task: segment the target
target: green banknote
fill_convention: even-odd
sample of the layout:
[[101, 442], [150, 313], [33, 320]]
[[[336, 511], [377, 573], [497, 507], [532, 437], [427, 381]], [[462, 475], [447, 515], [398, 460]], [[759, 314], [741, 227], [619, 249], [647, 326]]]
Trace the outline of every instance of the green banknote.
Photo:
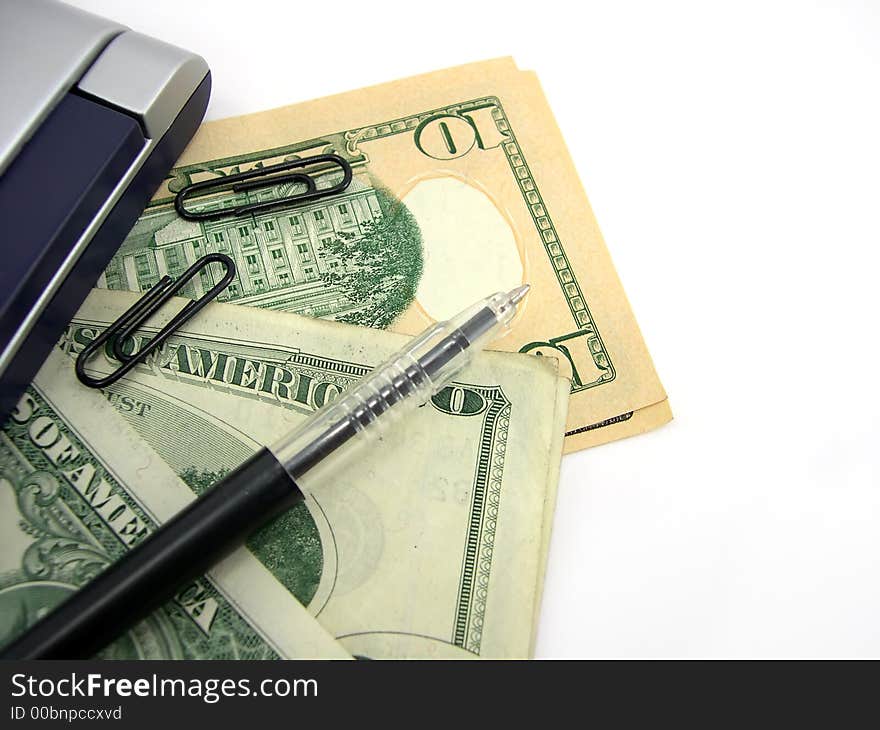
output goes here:
[[[87, 390], [75, 380], [69, 359], [54, 352], [12, 412], [0, 439], [0, 645], [6, 644], [144, 538], [193, 499], [193, 494], [96, 391]], [[345, 658], [349, 656], [315, 621], [268, 570], [246, 550], [240, 548], [206, 575], [181, 588], [175, 597], [102, 652], [104, 658], [170, 658], [207, 659], [308, 657]]]
[[[387, 429], [350, 460], [312, 477], [303, 486], [307, 501], [253, 536], [248, 545], [253, 554], [352, 655], [372, 657], [522, 657], [531, 654], [561, 453], [569, 385], [552, 358], [490, 352], [478, 356], [458, 378], [403, 423]], [[350, 386], [407, 340], [400, 335], [258, 309], [215, 303], [179, 329], [163, 348], [106, 392], [109, 401], [194, 491], [200, 491]], [[72, 357], [134, 302], [131, 294], [96, 289], [74, 319], [60, 347]], [[92, 359], [95, 372], [106, 373], [118, 365], [104, 350]], [[127, 345], [137, 346], [167, 320], [162, 318]]]

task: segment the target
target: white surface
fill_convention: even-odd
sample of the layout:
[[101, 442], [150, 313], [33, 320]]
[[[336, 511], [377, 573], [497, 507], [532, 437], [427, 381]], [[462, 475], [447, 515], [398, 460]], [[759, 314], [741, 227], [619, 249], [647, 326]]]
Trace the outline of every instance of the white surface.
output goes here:
[[676, 422], [654, 433], [565, 458], [537, 651], [543, 657], [880, 656], [880, 469], [877, 326], [880, 231], [880, 20], [876, 3], [751, 3], [653, 2], [429, 3], [100, 1], [74, 3], [205, 55], [214, 73], [210, 118], [263, 109], [464, 62], [512, 53], [522, 68], [537, 69], [577, 164], [676, 414]]

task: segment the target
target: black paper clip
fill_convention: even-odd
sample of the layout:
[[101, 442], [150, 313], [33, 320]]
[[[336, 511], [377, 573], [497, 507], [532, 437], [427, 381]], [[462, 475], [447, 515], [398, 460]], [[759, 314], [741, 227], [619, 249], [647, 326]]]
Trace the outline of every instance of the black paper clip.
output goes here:
[[[175, 198], [175, 209], [182, 218], [194, 221], [215, 220], [228, 216], [240, 217], [247, 214], [283, 208], [342, 192], [349, 186], [352, 180], [352, 168], [345, 159], [335, 154], [322, 154], [288, 162], [280, 163], [257, 169], [211, 180], [190, 184], [179, 191]], [[232, 191], [238, 193], [271, 187], [281, 183], [300, 183], [306, 186], [305, 191], [279, 199], [245, 204], [236, 207], [202, 212], [186, 210], [185, 201], [195, 193]], [[312, 174], [301, 172], [277, 174], [291, 169], [310, 167], [323, 163], [336, 164], [343, 172], [343, 179], [337, 185], [319, 190]], [[319, 171], [327, 170], [326, 166]]]
[[[75, 371], [78, 378], [84, 385], [94, 388], [103, 388], [115, 382], [156, 349], [181, 325], [196, 314], [222, 291], [234, 278], [236, 271], [235, 264], [229, 256], [217, 252], [201, 257], [176, 280], [167, 275], [162, 278], [140, 299], [88, 345], [82, 351], [75, 361]], [[227, 271], [220, 281], [200, 298], [189, 302], [152, 338], [136, 352], [130, 355], [121, 351], [122, 344], [142, 325], [190, 281], [198, 273], [214, 262], [221, 263]], [[94, 378], [85, 373], [85, 363], [95, 351], [111, 339], [115, 339], [110, 346], [113, 354], [123, 365], [103, 378]]]

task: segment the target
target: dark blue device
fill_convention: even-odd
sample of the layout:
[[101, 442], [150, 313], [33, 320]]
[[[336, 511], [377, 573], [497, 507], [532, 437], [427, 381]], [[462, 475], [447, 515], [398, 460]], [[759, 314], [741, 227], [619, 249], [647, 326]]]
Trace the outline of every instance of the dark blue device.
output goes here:
[[0, 173], [0, 426], [32, 379], [71, 318], [198, 127], [206, 109], [210, 93], [210, 73], [203, 58], [54, 0], [0, 0]]

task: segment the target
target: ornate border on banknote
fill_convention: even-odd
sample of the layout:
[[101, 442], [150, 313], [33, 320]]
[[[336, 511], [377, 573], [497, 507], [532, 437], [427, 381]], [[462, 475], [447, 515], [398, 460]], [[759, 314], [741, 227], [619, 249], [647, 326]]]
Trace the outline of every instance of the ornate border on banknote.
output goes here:
[[[155, 529], [156, 522], [146, 509], [133, 498], [75, 427], [63, 418], [34, 386], [28, 387], [25, 396], [33, 405], [33, 418], [26, 424], [16, 423], [13, 413], [0, 437], [0, 482], [5, 481], [14, 489], [21, 518], [20, 529], [35, 539], [24, 552], [20, 569], [0, 575], [0, 609], [10, 617], [17, 613], [19, 620], [44, 601], [65, 597], [94, 577]], [[180, 590], [175, 598], [147, 617], [101, 654], [109, 658], [278, 658], [276, 651], [239, 614], [207, 578], [198, 578]], [[50, 453], [67, 462], [62, 470], [51, 460]]]
[[[469, 384], [453, 383], [448, 388], [478, 394], [485, 404], [480, 410], [484, 413], [478, 441], [479, 445], [473, 487], [456, 609], [454, 629], [451, 644], [478, 655], [481, 647], [482, 629], [486, 609], [496, 527], [501, 495], [506, 448], [512, 405], [501, 387], [483, 387]], [[369, 367], [302, 352], [292, 354], [283, 364], [300, 364], [308, 367], [313, 378], [322, 370], [325, 376], [343, 374], [357, 380], [370, 371]], [[432, 407], [447, 415], [457, 415], [452, 410], [439, 406], [432, 398]], [[476, 415], [477, 411], [465, 415]]]
[[497, 129], [507, 140], [500, 143], [511, 171], [517, 183], [555, 273], [559, 286], [579, 330], [550, 340], [546, 343], [529, 343], [524, 349], [546, 344], [556, 347], [558, 340], [567, 340], [587, 336], [588, 349], [598, 367], [605, 372], [595, 381], [584, 383], [574, 378], [572, 384], [573, 392], [597, 386], [611, 381], [616, 377], [616, 373], [560, 239], [502, 104], [498, 97], [488, 96], [379, 124], [345, 133], [348, 154], [357, 154], [357, 142], [389, 136], [416, 129], [432, 118], [440, 116], [458, 116], [473, 125], [479, 139], [479, 131], [474, 120], [467, 113], [489, 108]]
[[[499, 386], [483, 387], [469, 384], [453, 383], [447, 389], [478, 394], [484, 404], [481, 409], [461, 414], [467, 417], [483, 412], [468, 525], [451, 643], [479, 656], [492, 562], [493, 548], [502, 487], [504, 464], [512, 404]], [[369, 367], [297, 351], [282, 364], [300, 364], [309, 368], [311, 377], [323, 371], [325, 379], [329, 374], [351, 376], [356, 380], [367, 374]], [[431, 405], [442, 413], [452, 416], [458, 415], [453, 409], [438, 406], [436, 396]]]
[[478, 460], [474, 483], [468, 536], [462, 568], [460, 589], [452, 644], [479, 655], [487, 600], [494, 542], [498, 514], [511, 409], [511, 404], [500, 388], [472, 388], [489, 400], [479, 444]]
[[[574, 321], [576, 330], [551, 337], [545, 341], [526, 343], [521, 350], [525, 352], [546, 346], [555, 350], [571, 361], [573, 372], [571, 392], [577, 392], [609, 383], [616, 378], [616, 371], [558, 233], [500, 99], [494, 96], [485, 96], [388, 121], [266, 150], [173, 168], [168, 177], [167, 191], [172, 193], [193, 182], [195, 176], [205, 173], [228, 174], [230, 166], [241, 171], [278, 162], [306, 150], [336, 153], [345, 156], [354, 168], [369, 165], [369, 154], [358, 148], [361, 143], [408, 132], [413, 133], [434, 117], [455, 116], [473, 126], [478, 145], [482, 138], [476, 122], [469, 114], [488, 110], [502, 139], [498, 145], [503, 149], [511, 174], [516, 181]], [[580, 378], [569, 348], [573, 340], [586, 339], [586, 350], [602, 373], [595, 380], [584, 382]], [[172, 196], [157, 197], [148, 207], [148, 211], [173, 202]]]

